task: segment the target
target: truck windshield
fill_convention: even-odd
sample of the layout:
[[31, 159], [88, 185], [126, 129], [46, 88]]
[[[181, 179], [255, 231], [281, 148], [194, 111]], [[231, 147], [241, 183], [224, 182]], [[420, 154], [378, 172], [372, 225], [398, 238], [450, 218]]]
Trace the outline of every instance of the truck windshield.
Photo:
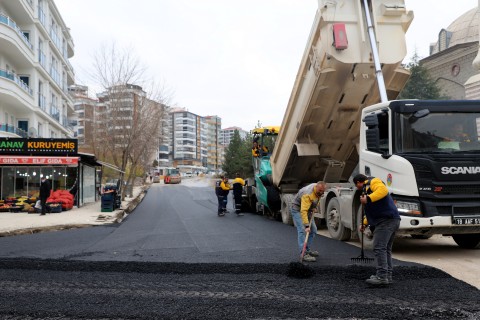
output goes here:
[[394, 136], [394, 153], [413, 153], [436, 152], [480, 152], [480, 113], [452, 113], [428, 112], [417, 118], [413, 113], [398, 113], [394, 115], [395, 132]]
[[177, 175], [179, 174], [179, 170], [177, 169], [168, 169], [168, 175]]

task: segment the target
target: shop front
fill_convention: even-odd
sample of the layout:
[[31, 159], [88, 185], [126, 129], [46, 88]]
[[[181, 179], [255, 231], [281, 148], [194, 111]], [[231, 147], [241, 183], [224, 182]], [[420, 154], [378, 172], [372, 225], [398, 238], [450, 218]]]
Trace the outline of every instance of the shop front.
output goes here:
[[[33, 138], [29, 139], [17, 138], [6, 138], [0, 137], [0, 199], [25, 197], [30, 198], [37, 198], [39, 193], [40, 181], [44, 176], [49, 180], [53, 190], [68, 190], [75, 198], [76, 206], [82, 205], [87, 202], [93, 202], [97, 200], [95, 189], [95, 165], [83, 164], [77, 151], [78, 147], [76, 139], [53, 139]], [[81, 199], [77, 198], [79, 194], [86, 197]]]

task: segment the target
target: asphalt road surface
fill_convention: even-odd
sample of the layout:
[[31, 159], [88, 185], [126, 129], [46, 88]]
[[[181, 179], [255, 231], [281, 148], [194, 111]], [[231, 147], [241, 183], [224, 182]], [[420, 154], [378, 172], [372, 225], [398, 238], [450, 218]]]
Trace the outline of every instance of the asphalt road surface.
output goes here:
[[320, 236], [316, 238], [314, 248], [320, 252], [319, 262], [309, 264], [316, 274], [308, 280], [287, 277], [290, 262], [298, 260], [295, 229], [253, 213], [238, 217], [231, 213], [224, 217], [216, 216], [216, 199], [212, 188], [201, 184], [153, 185], [140, 205], [120, 224], [12, 237], [0, 238], [0, 319], [311, 319], [480, 319], [479, 290], [436, 269], [406, 262], [395, 261], [394, 284], [383, 288], [369, 288], [363, 281], [374, 273], [374, 264], [353, 264], [351, 258], [359, 255], [358, 247]]

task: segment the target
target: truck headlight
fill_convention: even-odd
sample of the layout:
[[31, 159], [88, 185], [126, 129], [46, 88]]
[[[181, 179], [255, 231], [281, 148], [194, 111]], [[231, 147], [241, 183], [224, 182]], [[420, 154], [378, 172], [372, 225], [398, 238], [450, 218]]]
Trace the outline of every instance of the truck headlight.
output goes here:
[[421, 215], [422, 213], [420, 209], [420, 204], [415, 202], [411, 202], [396, 200], [395, 203], [399, 212], [404, 214], [417, 215]]

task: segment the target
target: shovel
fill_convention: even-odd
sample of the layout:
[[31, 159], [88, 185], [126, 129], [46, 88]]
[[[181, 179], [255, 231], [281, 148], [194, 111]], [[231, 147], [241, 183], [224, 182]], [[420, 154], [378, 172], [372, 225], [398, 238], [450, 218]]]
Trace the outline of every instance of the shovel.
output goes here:
[[304, 262], [303, 261], [304, 255], [305, 255], [308, 241], [308, 239], [310, 232], [313, 219], [314, 221], [314, 217], [313, 212], [309, 223], [309, 228], [307, 232], [306, 233], [304, 242], [302, 250], [300, 257], [300, 263]]

